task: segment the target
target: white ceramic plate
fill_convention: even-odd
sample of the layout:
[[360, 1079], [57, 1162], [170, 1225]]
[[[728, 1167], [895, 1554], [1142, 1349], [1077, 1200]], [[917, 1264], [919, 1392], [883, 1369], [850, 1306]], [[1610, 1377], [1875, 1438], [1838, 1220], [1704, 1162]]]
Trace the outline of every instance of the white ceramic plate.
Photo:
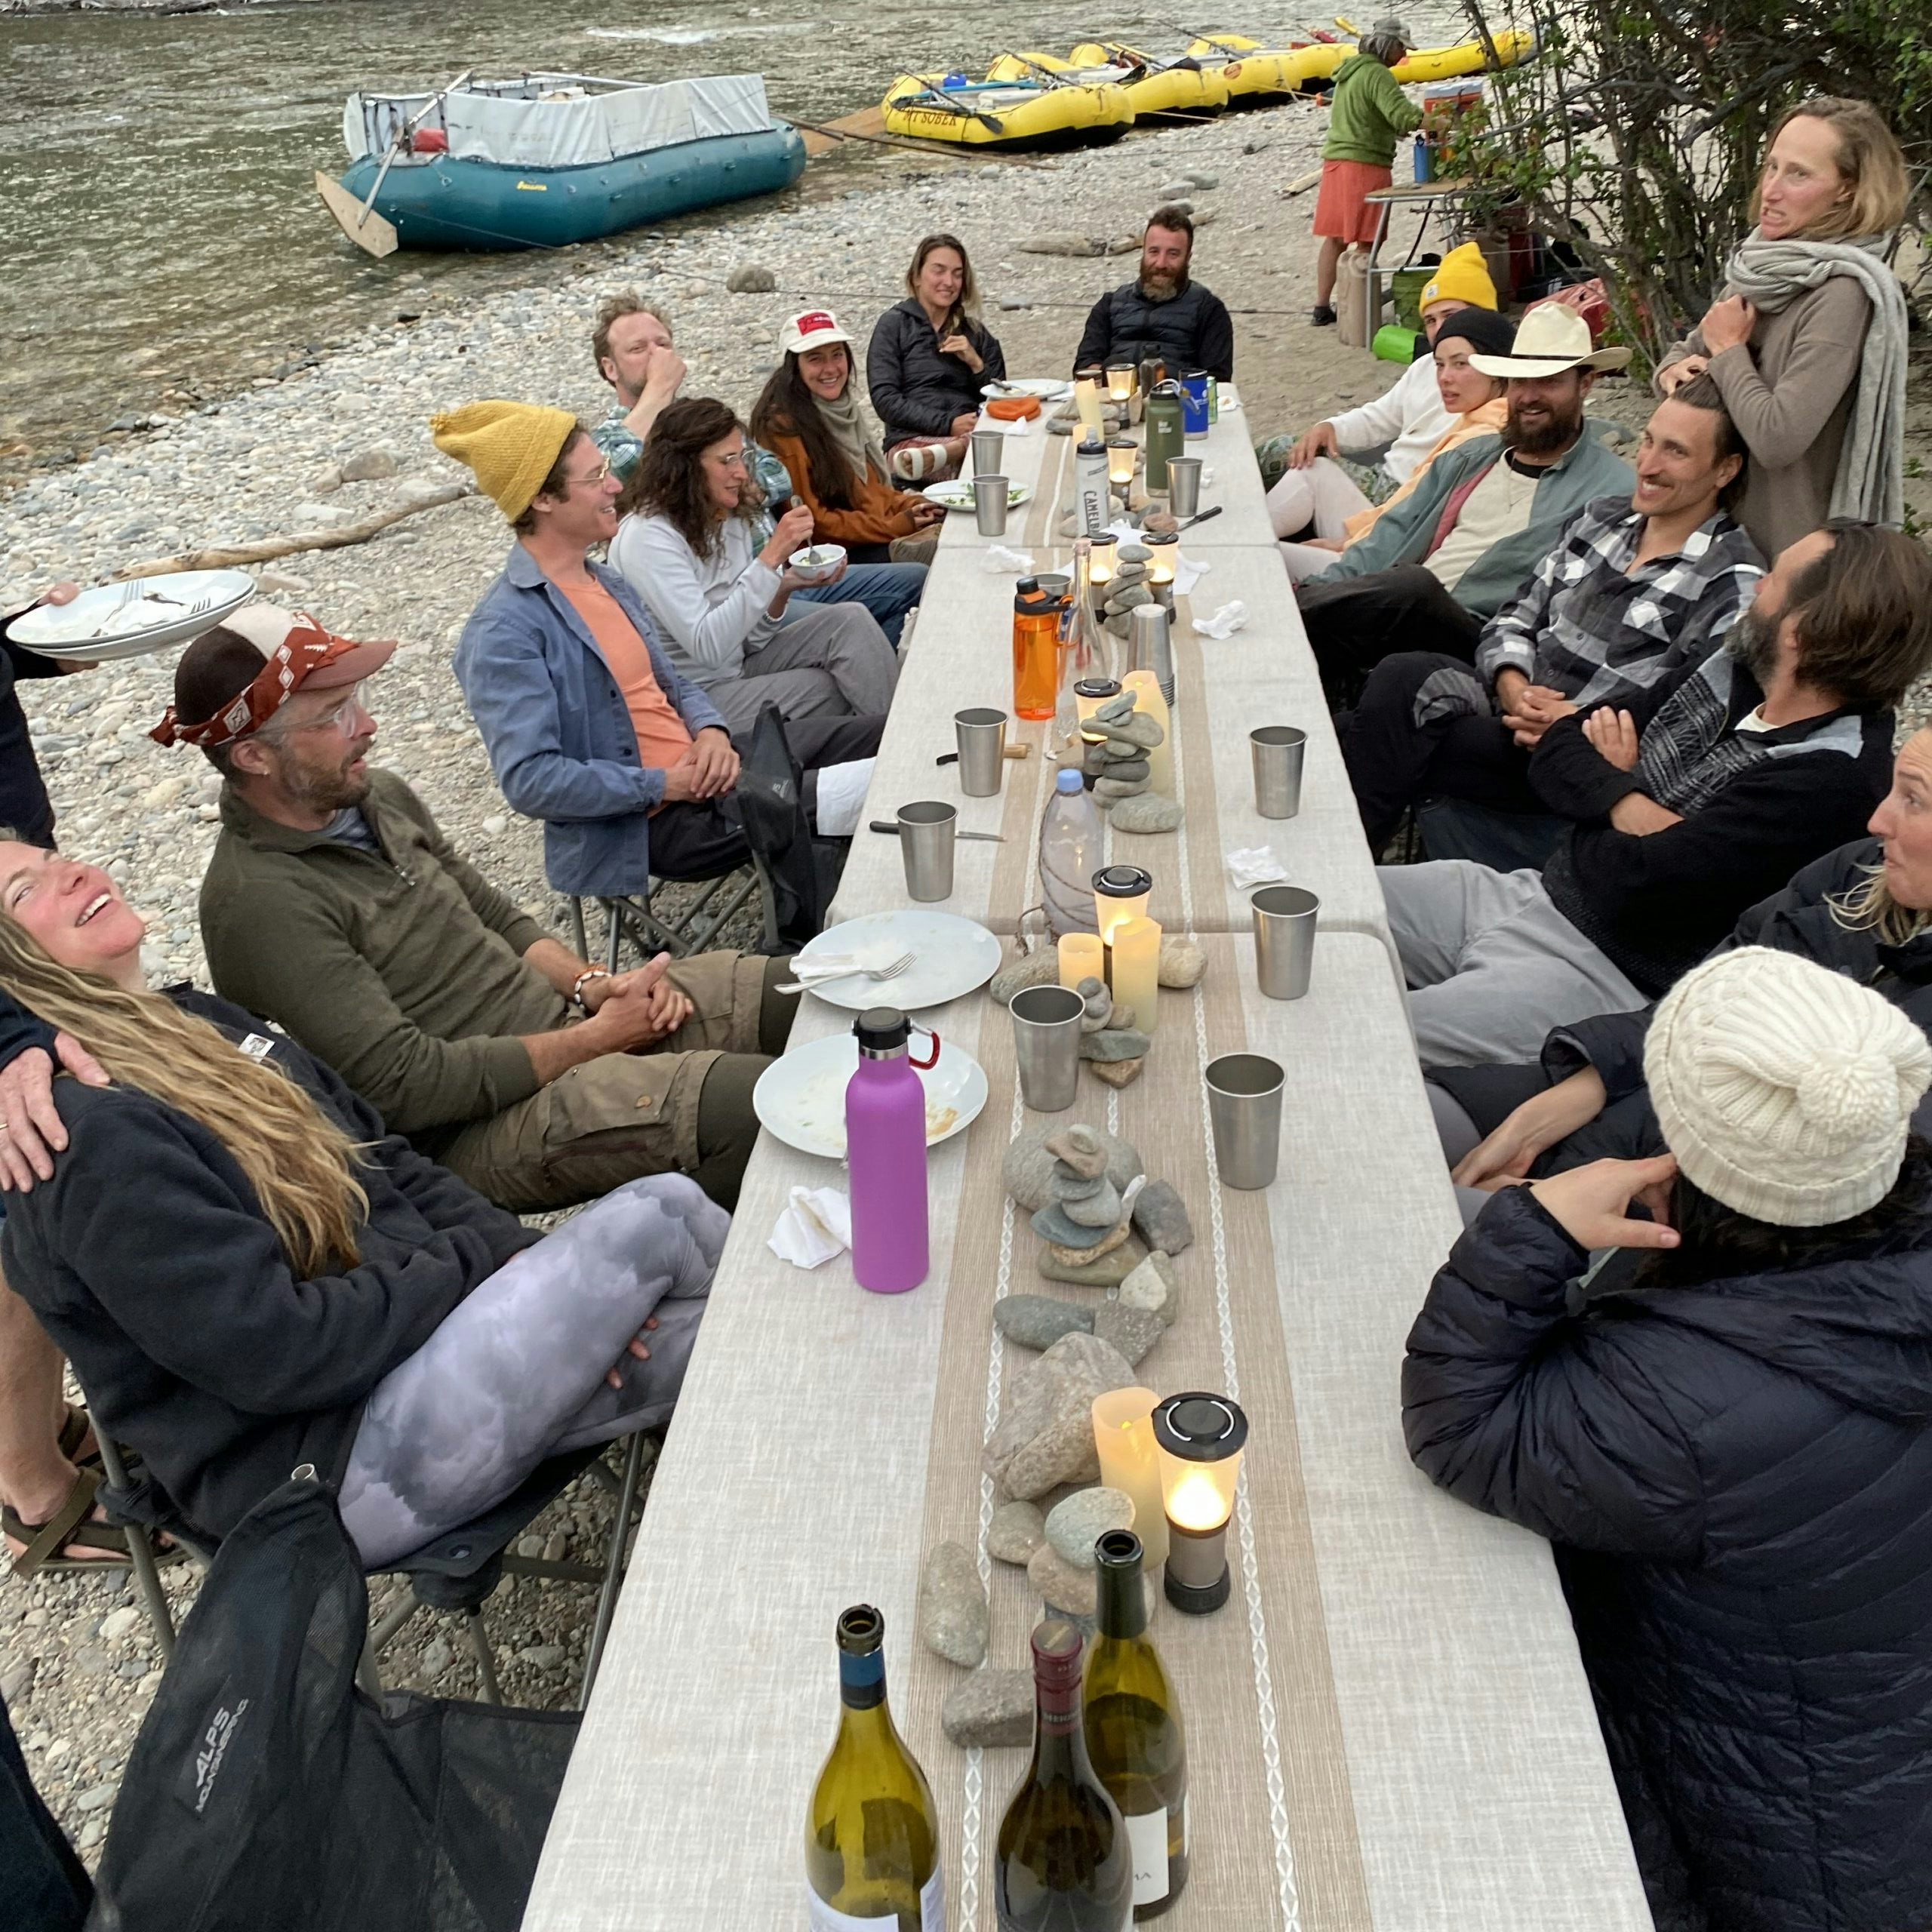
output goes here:
[[[928, 485], [921, 494], [928, 499], [952, 511], [974, 511], [975, 506], [974, 485], [970, 480], [953, 479]], [[1014, 481], [1008, 485], [1008, 509], [1029, 500], [1032, 492], [1026, 485]]]
[[983, 386], [982, 395], [989, 398], [1023, 394], [1031, 395], [1044, 400], [1063, 398], [1072, 393], [1072, 383], [1066, 379], [1026, 378], [1008, 378], [999, 384], [989, 383]]
[[[786, 1143], [804, 1152], [842, 1161], [847, 1152], [844, 1108], [845, 1090], [858, 1063], [857, 1041], [850, 1033], [825, 1037], [788, 1051], [768, 1066], [754, 1086], [754, 1109], [761, 1124]], [[943, 1039], [938, 1060], [931, 1069], [918, 1069], [927, 1099], [928, 1144], [931, 1147], [963, 1131], [981, 1112], [988, 1097], [988, 1084], [982, 1068], [967, 1051]], [[912, 1049], [922, 1057], [931, 1052], [931, 1041], [915, 1032]]]
[[256, 583], [249, 574], [235, 569], [171, 574], [89, 589], [65, 605], [42, 605], [15, 620], [10, 633], [14, 641], [35, 651], [81, 662], [103, 663], [139, 656], [186, 641], [218, 625], [256, 595]]
[[1000, 940], [976, 921], [952, 913], [911, 908], [861, 916], [822, 933], [801, 949], [796, 958], [802, 963], [823, 956], [855, 957], [872, 964], [884, 965], [909, 951], [915, 955], [913, 963], [901, 976], [881, 982], [859, 974], [812, 988], [814, 997], [854, 1011], [882, 1004], [912, 1012], [950, 1001], [983, 985], [998, 968], [1001, 956]]

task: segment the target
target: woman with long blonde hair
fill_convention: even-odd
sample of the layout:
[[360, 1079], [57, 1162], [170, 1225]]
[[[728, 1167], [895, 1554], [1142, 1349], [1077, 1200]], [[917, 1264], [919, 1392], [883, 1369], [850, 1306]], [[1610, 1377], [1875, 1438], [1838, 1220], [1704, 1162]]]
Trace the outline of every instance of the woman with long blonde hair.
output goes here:
[[0, 992], [82, 1044], [109, 1076], [105, 1088], [59, 1080], [54, 1097], [69, 1140], [53, 1174], [10, 1208], [0, 1247], [6, 1279], [72, 1361], [103, 1425], [140, 1454], [185, 1525], [218, 1537], [302, 1463], [339, 1485], [344, 1523], [372, 1567], [417, 1548], [509, 1494], [543, 1457], [667, 1418], [682, 1377], [729, 1218], [681, 1176], [634, 1181], [542, 1238], [415, 1152], [323, 1065], [235, 1006], [188, 988], [150, 990], [139, 957], [144, 924], [101, 869], [23, 843], [0, 842]]

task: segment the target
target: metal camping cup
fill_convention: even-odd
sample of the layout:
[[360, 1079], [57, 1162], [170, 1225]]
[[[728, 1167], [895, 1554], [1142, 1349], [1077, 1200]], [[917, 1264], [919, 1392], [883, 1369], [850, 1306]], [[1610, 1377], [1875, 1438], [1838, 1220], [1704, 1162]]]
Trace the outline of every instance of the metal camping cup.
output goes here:
[[1306, 733], [1297, 727], [1271, 726], [1254, 729], [1250, 734], [1256, 809], [1260, 816], [1270, 819], [1290, 819], [1298, 813], [1306, 737]]
[[948, 898], [952, 890], [957, 809], [952, 804], [940, 801], [918, 801], [900, 807], [897, 814], [907, 892], [911, 899], [924, 903]]
[[1057, 1112], [1072, 1106], [1077, 1095], [1081, 1020], [1086, 1008], [1078, 992], [1057, 985], [1029, 987], [1015, 995], [1009, 1006], [1014, 1028], [1017, 1066], [1022, 1096], [1027, 1106], [1038, 1112]]
[[996, 429], [978, 429], [973, 432], [970, 438], [974, 475], [990, 475], [1003, 469], [1005, 438], [1004, 433]]
[[1272, 999], [1292, 1000], [1304, 996], [1309, 986], [1319, 903], [1317, 894], [1297, 887], [1274, 885], [1259, 888], [1251, 895], [1258, 985], [1262, 993]]
[[1130, 670], [1148, 670], [1153, 674], [1164, 700], [1171, 706], [1174, 703], [1175, 679], [1170, 611], [1156, 603], [1138, 605], [1131, 612], [1129, 622]]
[[1176, 519], [1184, 521], [1196, 515], [1199, 504], [1203, 460], [1197, 457], [1170, 457], [1168, 466], [1171, 510]]
[[1277, 1172], [1284, 1074], [1279, 1063], [1257, 1054], [1235, 1054], [1211, 1061], [1204, 1072], [1213, 1140], [1220, 1180], [1225, 1186], [1245, 1190], [1262, 1189], [1272, 1183]]
[[979, 474], [974, 478], [973, 486], [978, 534], [991, 538], [1004, 534], [1006, 528], [1008, 500], [1008, 479], [1002, 474]]
[[955, 712], [955, 719], [961, 793], [970, 797], [997, 796], [1001, 789], [1008, 715], [1004, 712], [992, 707], [972, 707]]

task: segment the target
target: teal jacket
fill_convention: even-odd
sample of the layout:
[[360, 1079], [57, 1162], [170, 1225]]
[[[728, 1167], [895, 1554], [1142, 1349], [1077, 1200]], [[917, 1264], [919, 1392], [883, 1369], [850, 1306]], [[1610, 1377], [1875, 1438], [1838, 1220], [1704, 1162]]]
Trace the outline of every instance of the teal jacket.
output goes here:
[[1392, 167], [1397, 139], [1419, 125], [1421, 115], [1382, 61], [1357, 52], [1343, 62], [1337, 72], [1323, 159], [1350, 161], [1378, 167]]
[[[1487, 620], [1521, 589], [1569, 519], [1597, 496], [1628, 495], [1635, 485], [1634, 471], [1600, 437], [1608, 425], [1586, 420], [1583, 433], [1566, 455], [1546, 470], [1536, 488], [1531, 521], [1523, 531], [1495, 544], [1474, 560], [1454, 589], [1455, 600], [1479, 619]], [[1366, 534], [1343, 552], [1335, 565], [1307, 581], [1329, 583], [1423, 561], [1447, 500], [1457, 489], [1501, 458], [1502, 439], [1492, 434], [1475, 438], [1447, 452], [1429, 465], [1417, 489], [1384, 513]]]

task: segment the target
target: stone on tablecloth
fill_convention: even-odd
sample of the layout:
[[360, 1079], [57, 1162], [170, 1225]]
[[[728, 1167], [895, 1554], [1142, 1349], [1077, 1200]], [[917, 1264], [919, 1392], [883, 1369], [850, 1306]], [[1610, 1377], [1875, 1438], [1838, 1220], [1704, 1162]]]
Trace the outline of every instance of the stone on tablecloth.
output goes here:
[[1124, 1304], [1117, 1300], [1103, 1303], [1094, 1312], [1093, 1332], [1115, 1345], [1131, 1365], [1137, 1367], [1164, 1334], [1167, 1326], [1159, 1315]]
[[1056, 949], [1050, 945], [1016, 959], [994, 976], [989, 989], [993, 998], [1007, 1004], [1017, 992], [1033, 986], [1058, 983], [1058, 962]]
[[928, 1555], [922, 1571], [918, 1597], [918, 1619], [921, 1639], [930, 1650], [949, 1661], [968, 1668], [975, 1668], [984, 1660], [989, 1631], [989, 1611], [986, 1593], [972, 1553], [955, 1541], [937, 1543]]
[[1124, 1243], [1103, 1254], [1097, 1261], [1084, 1264], [1069, 1264], [1054, 1259], [1057, 1251], [1050, 1245], [1042, 1247], [1038, 1264], [1039, 1274], [1048, 1280], [1075, 1285], [1103, 1289], [1117, 1286], [1131, 1271], [1138, 1260], [1138, 1249]]
[[1094, 1567], [1080, 1568], [1069, 1564], [1049, 1544], [1036, 1551], [1027, 1565], [1028, 1580], [1048, 1609], [1064, 1613], [1078, 1621], [1091, 1622], [1097, 1611], [1097, 1572]]
[[1064, 1337], [1015, 1375], [1010, 1399], [983, 1452], [983, 1468], [1014, 1498], [1033, 1501], [1060, 1484], [1087, 1484], [1098, 1480], [1099, 1468], [1091, 1423], [1091, 1402], [1100, 1394], [1133, 1385], [1133, 1370], [1115, 1348], [1077, 1331]]
[[1108, 1062], [1088, 1062], [1089, 1069], [1097, 1078], [1115, 1089], [1123, 1089], [1140, 1077], [1146, 1064], [1144, 1057]]
[[1104, 608], [1109, 614], [1118, 615], [1155, 601], [1153, 592], [1141, 583], [1132, 581], [1107, 598]]
[[1094, 1543], [1099, 1537], [1109, 1530], [1131, 1528], [1135, 1509], [1131, 1498], [1122, 1491], [1102, 1485], [1078, 1491], [1059, 1503], [1045, 1518], [1045, 1536], [1053, 1552], [1073, 1569], [1096, 1569]]
[[1152, 552], [1146, 546], [1130, 541], [1123, 541], [1118, 546], [1116, 554], [1118, 561], [1123, 565], [1144, 565], [1151, 561]]
[[1144, 1057], [1149, 1050], [1151, 1041], [1147, 1034], [1134, 1028], [1109, 1028], [1082, 1036], [1079, 1044], [1080, 1058], [1091, 1061], [1112, 1061]]
[[1178, 1312], [1177, 1278], [1172, 1262], [1163, 1251], [1153, 1250], [1121, 1281], [1118, 1295], [1119, 1305], [1158, 1315], [1165, 1324], [1171, 1326]]
[[1031, 1501], [1011, 1500], [996, 1506], [989, 1523], [986, 1541], [987, 1553], [995, 1560], [1022, 1567], [1045, 1540], [1044, 1518], [1038, 1506]]
[[1091, 1186], [1094, 1191], [1076, 1196], [1063, 1193], [1059, 1204], [1068, 1219], [1084, 1229], [1105, 1231], [1118, 1225], [1122, 1217], [1120, 1193], [1103, 1177], [1096, 1182], [1079, 1183], [1083, 1187]]
[[1108, 737], [1124, 740], [1149, 750], [1161, 744], [1166, 734], [1158, 720], [1147, 712], [1131, 709], [1124, 718], [1108, 721]]
[[1096, 783], [1111, 781], [1118, 783], [1138, 784], [1143, 787], [1151, 778], [1151, 761], [1137, 755], [1103, 759]]
[[1046, 1122], [1026, 1128], [1014, 1137], [1003, 1158], [1001, 1178], [1004, 1189], [1021, 1208], [1030, 1213], [1045, 1207], [1056, 1198], [1054, 1183], [1056, 1157], [1048, 1143], [1060, 1135], [1078, 1131], [1091, 1135], [1106, 1158], [1105, 1175], [1118, 1189], [1124, 1190], [1145, 1168], [1140, 1156], [1132, 1144], [1100, 1128], [1078, 1124], [1066, 1127]]
[[1194, 1236], [1187, 1211], [1179, 1193], [1171, 1183], [1161, 1180], [1151, 1180], [1142, 1189], [1132, 1208], [1133, 1226], [1150, 1250], [1158, 1249], [1171, 1257], [1180, 1254], [1192, 1244]]
[[1204, 973], [1207, 957], [1201, 947], [1183, 938], [1164, 937], [1160, 945], [1157, 978], [1160, 986], [1173, 989], [1188, 989], [1198, 983]]
[[1029, 1669], [981, 1669], [957, 1683], [942, 1705], [942, 1725], [949, 1740], [961, 1748], [1024, 1747], [1032, 1742], [1035, 1709], [1033, 1673]]
[[[1078, 1124], [1050, 1134], [1044, 1143], [1045, 1149], [1082, 1179], [1100, 1180], [1107, 1179], [1108, 1155], [1100, 1134], [1092, 1128]], [[1091, 980], [1081, 982], [1083, 989], [1089, 985], [1100, 986], [1101, 983]]]
[[1001, 1336], [1020, 1346], [1043, 1351], [1067, 1332], [1091, 1332], [1094, 1325], [1093, 1311], [1054, 1297], [1028, 1294], [1009, 1294], [995, 1302], [993, 1314], [995, 1324]]
[[1110, 810], [1110, 822], [1118, 831], [1151, 835], [1176, 829], [1184, 820], [1184, 809], [1177, 801], [1160, 794], [1145, 791], [1141, 795], [1120, 800]]
[[1149, 779], [1123, 780], [1104, 776], [1096, 780], [1091, 794], [1097, 806], [1109, 808], [1141, 795], [1149, 789]]
[[1067, 1266], [1080, 1266], [1096, 1260], [1124, 1243], [1131, 1231], [1125, 1217], [1110, 1229], [1100, 1232], [1097, 1239], [1095, 1229], [1084, 1227], [1066, 1217], [1056, 1202], [1034, 1216], [1030, 1224], [1055, 1252], [1054, 1258]]
[[1079, 1023], [1081, 1033], [1097, 1032], [1106, 1025], [1112, 1008], [1112, 997], [1103, 981], [1091, 975], [1080, 981], [1075, 989], [1081, 997], [1086, 1009]]

